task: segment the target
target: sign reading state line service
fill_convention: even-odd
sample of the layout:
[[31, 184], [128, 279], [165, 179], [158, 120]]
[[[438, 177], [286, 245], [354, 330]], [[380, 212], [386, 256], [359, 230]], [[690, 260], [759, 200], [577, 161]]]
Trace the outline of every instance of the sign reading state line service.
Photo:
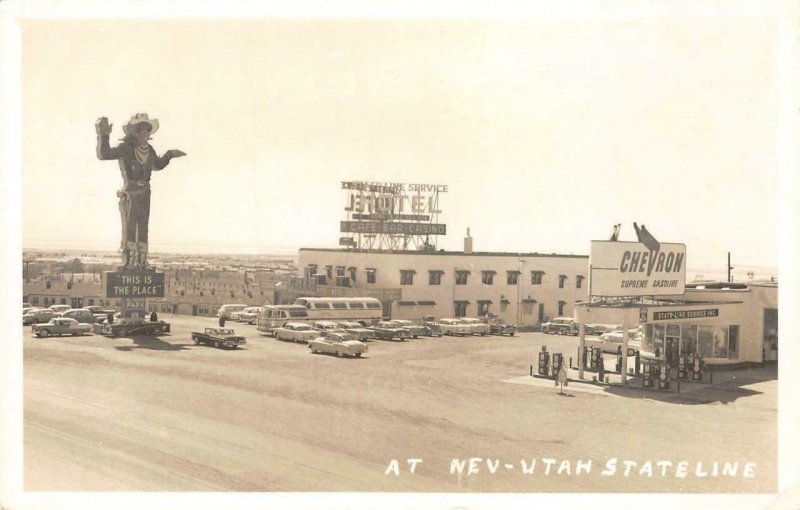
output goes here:
[[637, 242], [605, 241], [592, 241], [590, 255], [591, 275], [590, 287], [592, 296], [610, 296], [615, 297], [632, 296], [681, 295], [685, 292], [686, 254], [685, 244], [671, 243], [661, 243], [659, 251], [650, 251], [644, 244]]
[[152, 271], [126, 271], [122, 272], [104, 272], [104, 276], [105, 294], [106, 298], [153, 298], [165, 296], [164, 287], [164, 273]]

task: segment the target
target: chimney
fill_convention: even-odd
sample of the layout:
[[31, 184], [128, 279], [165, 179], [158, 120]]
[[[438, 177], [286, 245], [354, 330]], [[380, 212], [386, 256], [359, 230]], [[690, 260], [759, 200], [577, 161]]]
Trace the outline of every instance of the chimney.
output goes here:
[[471, 229], [467, 228], [467, 233], [465, 238], [464, 239], [464, 253], [467, 254], [471, 254], [473, 249], [472, 246], [472, 238], [470, 235], [470, 230]]

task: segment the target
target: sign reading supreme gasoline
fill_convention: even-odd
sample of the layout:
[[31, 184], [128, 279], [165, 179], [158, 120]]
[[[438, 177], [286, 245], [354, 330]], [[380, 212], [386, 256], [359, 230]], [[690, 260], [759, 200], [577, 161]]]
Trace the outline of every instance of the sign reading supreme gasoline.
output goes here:
[[164, 273], [151, 271], [130, 271], [112, 272], [108, 271], [103, 273], [103, 283], [106, 298], [153, 298], [165, 296], [164, 281]]
[[685, 293], [685, 262], [686, 249], [685, 244], [671, 243], [660, 243], [659, 251], [651, 251], [644, 244], [637, 242], [607, 241], [592, 241], [590, 257], [591, 270], [590, 279], [591, 295], [616, 297], [631, 296], [680, 295]]

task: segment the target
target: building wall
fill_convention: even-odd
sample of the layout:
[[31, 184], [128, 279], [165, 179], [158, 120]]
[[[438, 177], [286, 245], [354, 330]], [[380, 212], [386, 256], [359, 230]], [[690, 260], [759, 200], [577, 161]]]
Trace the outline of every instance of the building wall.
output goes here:
[[741, 301], [741, 305], [737, 307], [736, 317], [731, 320], [731, 324], [741, 324], [741, 355], [742, 361], [763, 362], [764, 335], [764, 310], [768, 308], [773, 309], [778, 309], [778, 290], [777, 285], [761, 285], [750, 284], [747, 289], [687, 289], [685, 296], [686, 301], [717, 301], [726, 302]]
[[[392, 304], [392, 317], [415, 319], [428, 314], [438, 318], [454, 316], [454, 301], [468, 301], [466, 316], [478, 316], [478, 300], [491, 300], [488, 311], [509, 322], [528, 328], [539, 324], [539, 303], [544, 305], [544, 321], [558, 315], [560, 301], [564, 302], [562, 315], [572, 316], [574, 302], [588, 300], [588, 257], [567, 255], [436, 252], [432, 253], [414, 252], [379, 252], [315, 249], [300, 249], [298, 268], [301, 277], [311, 265], [316, 265], [317, 274], [326, 274], [326, 266], [331, 266], [335, 278], [337, 266], [344, 268], [346, 277], [351, 275], [349, 268], [355, 268], [356, 280], [349, 282], [353, 288], [367, 288], [400, 289], [402, 298]], [[401, 285], [401, 270], [414, 270], [415, 274], [411, 285]], [[455, 273], [460, 270], [469, 271], [466, 285], [455, 285]], [[441, 284], [429, 284], [429, 271], [441, 271]], [[492, 284], [488, 285], [482, 282], [482, 271], [495, 271]], [[517, 284], [509, 284], [507, 279], [508, 271], [520, 272]], [[375, 269], [375, 284], [367, 283], [367, 268]], [[532, 284], [533, 271], [543, 272], [541, 284]], [[435, 305], [403, 305], [399, 303], [433, 301]], [[566, 276], [563, 288], [559, 287], [559, 275]], [[576, 283], [578, 275], [582, 277], [580, 289]]]

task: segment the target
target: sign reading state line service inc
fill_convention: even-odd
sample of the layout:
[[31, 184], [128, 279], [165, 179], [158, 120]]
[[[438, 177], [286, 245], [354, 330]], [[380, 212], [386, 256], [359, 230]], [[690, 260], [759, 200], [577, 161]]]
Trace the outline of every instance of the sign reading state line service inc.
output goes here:
[[616, 297], [631, 296], [681, 295], [685, 292], [686, 254], [685, 244], [671, 243], [661, 243], [659, 251], [650, 251], [644, 244], [637, 242], [605, 241], [592, 241], [590, 257], [591, 270], [590, 281], [591, 295]]
[[153, 298], [165, 296], [164, 281], [164, 273], [152, 271], [124, 271], [120, 272], [104, 272], [104, 276], [105, 294], [106, 298]]

